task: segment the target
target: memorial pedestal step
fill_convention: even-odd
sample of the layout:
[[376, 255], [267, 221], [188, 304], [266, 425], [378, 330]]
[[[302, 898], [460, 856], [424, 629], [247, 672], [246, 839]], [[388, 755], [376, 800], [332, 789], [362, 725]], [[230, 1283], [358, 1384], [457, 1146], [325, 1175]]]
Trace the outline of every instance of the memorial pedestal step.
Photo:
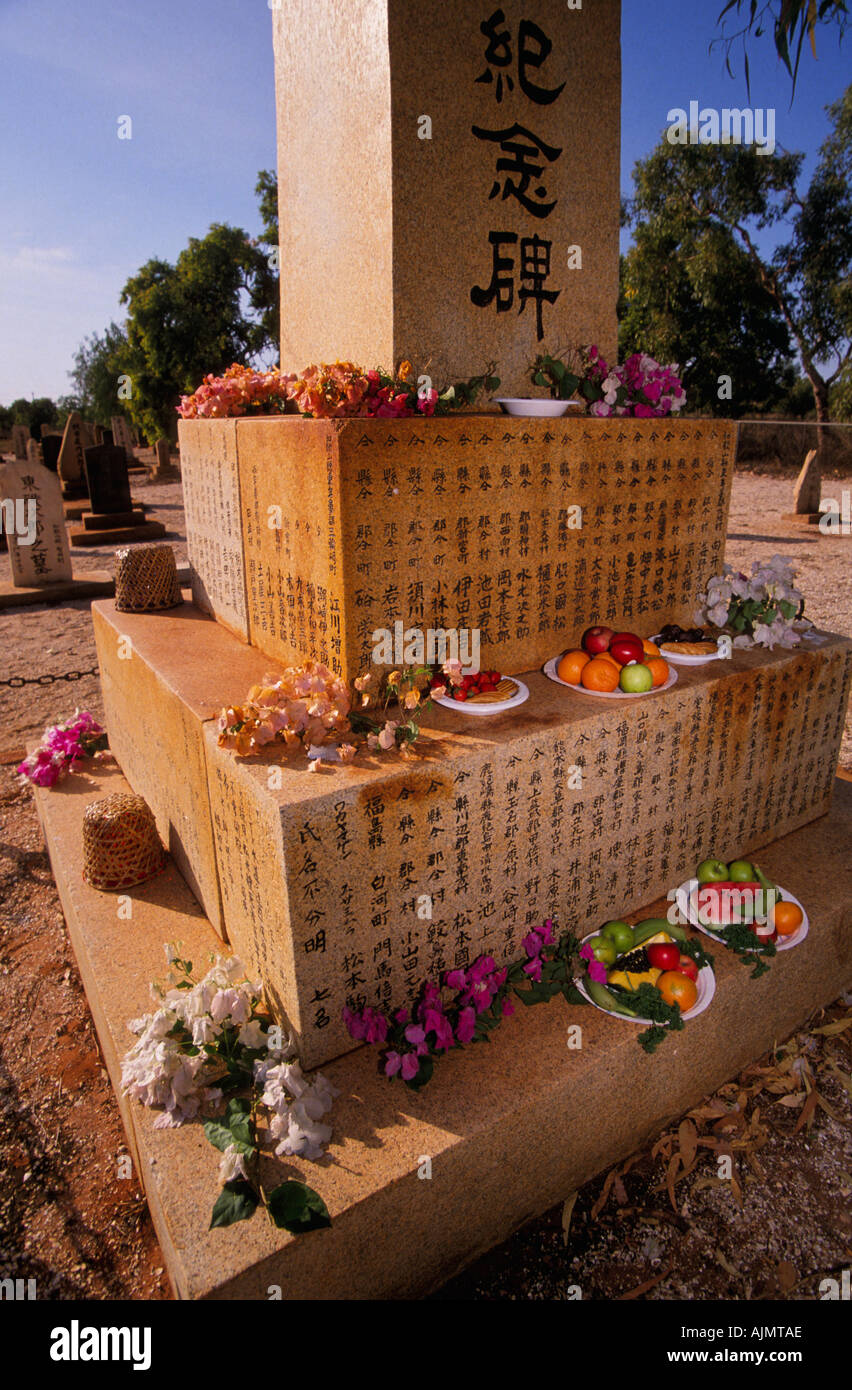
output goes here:
[[[502, 1024], [487, 1047], [474, 1046], [439, 1063], [433, 1081], [419, 1095], [378, 1075], [376, 1049], [362, 1048], [322, 1069], [340, 1093], [331, 1116], [335, 1132], [326, 1161], [270, 1163], [266, 1183], [297, 1176], [321, 1193], [333, 1220], [331, 1228], [296, 1237], [275, 1230], [261, 1214], [227, 1229], [208, 1230], [217, 1185], [218, 1156], [195, 1123], [176, 1130], [154, 1130], [157, 1114], [120, 1095], [120, 1060], [134, 1041], [126, 1023], [151, 1009], [149, 982], [165, 978], [164, 943], [181, 940], [183, 954], [200, 963], [222, 947], [172, 864], [163, 875], [132, 891], [133, 919], [118, 919], [115, 896], [88, 888], [80, 874], [83, 813], [91, 801], [127, 786], [118, 770], [87, 766], [85, 776], [72, 776], [52, 790], [34, 789], [60, 897], [101, 1045], [174, 1291], [180, 1299], [266, 1299], [276, 1284], [285, 1300], [413, 1298], [427, 1293], [608, 1166], [629, 1154], [839, 995], [852, 981], [852, 784], [837, 782], [829, 815], [769, 846], [760, 857], [765, 869], [806, 904], [812, 926], [804, 944], [778, 956], [758, 982], [729, 953], [714, 947], [718, 985], [710, 1008], [649, 1056], [636, 1043], [636, 1028], [590, 1008], [568, 1007], [561, 998], [517, 1013]], [[580, 1024], [582, 1048], [568, 1047], [568, 1028]], [[432, 1180], [418, 1178], [424, 1156], [431, 1158]]]
[[145, 511], [140, 507], [135, 507], [129, 511], [113, 513], [104, 513], [84, 512], [81, 519], [85, 530], [100, 532], [117, 528], [134, 527], [145, 523]]
[[524, 674], [530, 700], [506, 714], [474, 720], [447, 708], [428, 712], [414, 759], [362, 750], [350, 765], [326, 764], [313, 775], [302, 747], [287, 753], [277, 744], [246, 760], [216, 745], [220, 708], [245, 701], [250, 686], [275, 677], [274, 664], [187, 605], [158, 614], [127, 614], [105, 601], [92, 605], [107, 727], [117, 758], [134, 790], [149, 802], [161, 832], [214, 925], [265, 984], [271, 1003], [294, 1031], [306, 1065], [317, 1066], [353, 1047], [341, 1017], [344, 1004], [403, 1005], [424, 980], [489, 953], [501, 964], [520, 955], [522, 937], [547, 918], [596, 925], [636, 908], [682, 880], [710, 853], [730, 861], [827, 811], [852, 673], [852, 642], [828, 635], [810, 649], [735, 651], [733, 659], [679, 670], [677, 684], [639, 699], [608, 700], [557, 685], [538, 672]]
[[81, 547], [105, 545], [119, 545], [158, 539], [166, 535], [166, 526], [159, 521], [142, 521], [138, 524], [113, 526], [106, 529], [88, 529], [85, 524], [82, 528], [69, 527], [69, 540], [72, 547]]

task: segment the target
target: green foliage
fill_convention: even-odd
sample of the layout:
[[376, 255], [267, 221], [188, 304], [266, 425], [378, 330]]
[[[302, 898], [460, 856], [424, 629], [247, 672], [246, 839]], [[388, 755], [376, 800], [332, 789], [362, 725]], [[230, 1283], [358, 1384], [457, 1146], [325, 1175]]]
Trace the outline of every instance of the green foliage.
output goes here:
[[[662, 361], [678, 361], [691, 406], [701, 411], [734, 415], [779, 408], [797, 381], [791, 355], [797, 349], [812, 392], [818, 420], [828, 419], [829, 389], [849, 359], [852, 334], [852, 192], [849, 187], [852, 152], [852, 88], [828, 110], [833, 124], [807, 193], [797, 189], [803, 156], [789, 153], [759, 154], [749, 145], [672, 145], [665, 139], [634, 169], [635, 194], [630, 211], [635, 243], [623, 261], [620, 306], [620, 354], [643, 349]], [[756, 234], [768, 232], [787, 236], [770, 257], [760, 254]], [[731, 377], [732, 398], [719, 397], [719, 377]]]
[[119, 399], [119, 377], [127, 371], [127, 338], [124, 328], [112, 322], [101, 335], [94, 333], [82, 341], [74, 357], [72, 370], [69, 374], [73, 385], [75, 406], [85, 418], [109, 428], [112, 416], [126, 413], [123, 400]]
[[13, 425], [25, 425], [33, 438], [40, 439], [41, 425], [45, 424], [59, 426], [60, 416], [57, 404], [50, 398], [44, 397], [28, 400], [20, 397], [8, 407], [9, 429]]
[[214, 1206], [211, 1218], [210, 1229], [227, 1226], [252, 1217], [258, 1204], [258, 1197], [251, 1185], [244, 1180], [238, 1179], [224, 1185]]
[[270, 1192], [268, 1199], [269, 1214], [275, 1226], [295, 1234], [331, 1226], [331, 1219], [323, 1199], [310, 1187], [298, 1180], [290, 1180], [279, 1185]]
[[265, 252], [240, 229], [215, 223], [203, 239], [192, 238], [173, 266], [164, 260], [150, 259], [125, 285], [120, 301], [128, 306], [126, 364], [132, 383], [132, 399], [127, 403], [132, 418], [150, 440], [176, 434], [176, 410], [181, 394], [191, 393], [206, 374], [222, 372], [234, 362], [251, 362], [270, 348], [269, 333], [257, 306], [268, 303], [275, 277]]
[[[816, 29], [818, 25], [836, 25], [841, 40], [848, 21], [847, 0], [763, 0], [728, 0], [717, 18], [723, 34], [711, 44], [711, 48], [719, 44], [725, 48], [727, 70], [732, 76], [731, 51], [736, 43], [742, 46], [746, 80], [750, 92], [750, 77], [747, 44], [749, 37], [760, 38], [771, 27], [777, 53], [790, 75], [794, 94], [802, 52], [806, 36], [816, 60]], [[744, 19], [741, 27], [729, 32], [727, 25]]]

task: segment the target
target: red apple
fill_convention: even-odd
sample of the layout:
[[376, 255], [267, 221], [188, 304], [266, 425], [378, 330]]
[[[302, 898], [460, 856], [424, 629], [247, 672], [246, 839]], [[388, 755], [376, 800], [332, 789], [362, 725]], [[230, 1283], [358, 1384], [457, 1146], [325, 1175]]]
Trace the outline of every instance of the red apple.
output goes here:
[[596, 625], [587, 629], [583, 635], [581, 643], [584, 650], [592, 655], [596, 655], [608, 650], [613, 634], [611, 629], [604, 626]]
[[641, 639], [631, 633], [620, 633], [612, 635], [609, 645], [609, 650], [613, 657], [623, 665], [626, 665], [633, 661], [642, 662], [644, 655], [644, 649]]
[[678, 972], [685, 975], [693, 981], [697, 981], [698, 973], [698, 969], [696, 964], [692, 957], [681, 953], [679, 957], [679, 962], [676, 968]]

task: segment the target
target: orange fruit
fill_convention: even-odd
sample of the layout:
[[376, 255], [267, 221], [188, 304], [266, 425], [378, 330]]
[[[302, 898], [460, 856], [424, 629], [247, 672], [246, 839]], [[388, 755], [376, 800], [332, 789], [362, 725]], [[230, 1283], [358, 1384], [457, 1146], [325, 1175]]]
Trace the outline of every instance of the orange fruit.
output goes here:
[[556, 673], [561, 679], [571, 684], [579, 684], [583, 667], [592, 659], [584, 650], [575, 649], [564, 653], [557, 664]]
[[657, 978], [656, 986], [666, 1004], [677, 1004], [683, 1015], [693, 1007], [697, 999], [697, 986], [689, 977], [677, 971], [667, 971]]
[[645, 656], [659, 657], [661, 655], [660, 648], [654, 643], [647, 639], [641, 639]]
[[614, 662], [599, 656], [589, 661], [583, 668], [581, 674], [581, 684], [587, 689], [599, 692], [613, 692], [619, 685], [619, 673]]
[[599, 653], [595, 659], [609, 661], [619, 672], [622, 668], [622, 663], [618, 662], [610, 652], [605, 652], [603, 653]]
[[654, 688], [664, 684], [668, 678], [670, 673], [670, 669], [665, 659], [659, 656], [649, 656], [644, 664], [649, 668], [652, 674]]
[[770, 922], [779, 936], [785, 937], [793, 934], [797, 931], [803, 920], [803, 911], [796, 903], [781, 901], [775, 903], [770, 915]]

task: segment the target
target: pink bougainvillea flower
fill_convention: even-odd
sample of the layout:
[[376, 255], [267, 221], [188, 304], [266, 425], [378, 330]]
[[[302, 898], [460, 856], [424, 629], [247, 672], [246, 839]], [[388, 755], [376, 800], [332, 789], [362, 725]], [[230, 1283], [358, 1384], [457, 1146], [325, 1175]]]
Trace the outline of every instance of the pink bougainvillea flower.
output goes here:
[[607, 980], [607, 971], [604, 965], [593, 958], [588, 965], [588, 973], [590, 980], [605, 984]]
[[459, 1044], [465, 1045], [471, 1042], [474, 1036], [476, 1023], [476, 1013], [472, 1007], [468, 1006], [460, 1011], [456, 1029], [456, 1037]]

